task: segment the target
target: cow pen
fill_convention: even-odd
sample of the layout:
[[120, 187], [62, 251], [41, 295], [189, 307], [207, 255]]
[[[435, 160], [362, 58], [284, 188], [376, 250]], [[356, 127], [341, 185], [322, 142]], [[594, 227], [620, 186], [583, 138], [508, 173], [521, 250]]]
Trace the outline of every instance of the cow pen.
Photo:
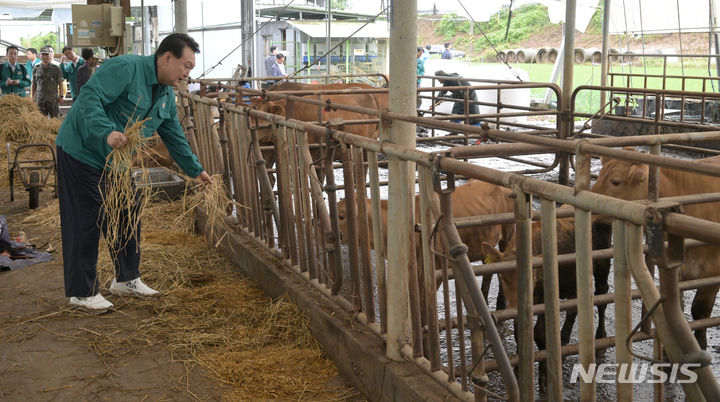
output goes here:
[[[633, 342], [653, 340], [655, 355], [644, 360], [699, 364], [697, 382], [681, 385], [689, 400], [720, 400], [720, 387], [711, 369], [712, 354], [701, 351], [691, 331], [720, 325], [720, 316], [687, 321], [680, 307], [680, 291], [720, 285], [720, 277], [680, 281], [677, 272], [687, 248], [709, 244], [720, 245], [720, 224], [683, 215], [682, 206], [720, 201], [718, 192], [658, 199], [658, 169], [663, 167], [720, 177], [720, 167], [659, 155], [662, 146], [682, 146], [684, 151], [701, 142], [720, 140], [720, 132], [703, 128], [694, 132], [614, 138], [585, 133], [591, 121], [612, 116], [575, 113], [573, 104], [563, 105], [561, 90], [553, 84], [473, 80], [477, 85], [455, 88], [465, 91], [464, 115], [439, 114], [430, 107], [423, 118], [335, 103], [322, 97], [331, 94], [387, 93], [386, 88], [301, 91], [254, 91], [216, 80], [200, 80], [200, 95], [179, 92], [179, 107], [190, 143], [209, 173], [221, 173], [232, 198], [241, 206], [227, 215], [229, 224], [214, 231], [214, 242], [229, 244], [232, 230], [250, 237], [283, 270], [304, 281], [352, 319], [356, 332], [372, 335], [380, 346], [400, 349], [402, 356], [454, 397], [463, 400], [530, 400], [537, 397], [536, 362], [547, 362], [547, 387], [539, 397], [562, 401], [564, 388], [563, 356], [576, 354], [585, 369], [596, 362], [596, 349], [615, 348], [614, 364], [633, 363]], [[394, 178], [383, 167], [399, 161], [409, 161], [416, 172], [417, 203], [406, 205], [419, 219], [403, 228], [417, 235], [421, 258], [415, 259], [416, 244], [400, 244], [393, 238], [383, 241], [381, 188]], [[605, 157], [651, 165], [649, 201], [631, 202], [590, 192], [592, 158]], [[480, 180], [511, 189], [515, 212], [454, 219], [452, 195], [458, 178]], [[504, 224], [515, 224], [517, 260], [482, 264], [469, 260], [457, 229]], [[490, 310], [486, 292], [493, 275], [516, 271], [518, 280], [518, 300], [516, 309]], [[429, 152], [388, 143], [388, 127], [398, 120], [427, 128], [432, 134], [417, 143], [432, 143], [446, 148]], [[550, 88], [558, 101], [557, 111], [502, 103], [501, 92], [532, 87]], [[256, 110], [243, 101], [255, 97], [285, 101], [289, 117], [295, 107], [317, 108], [319, 121], [305, 122]], [[612, 217], [613, 248], [591, 250], [592, 214]], [[593, 260], [612, 258], [614, 293], [593, 295]], [[559, 301], [557, 265], [571, 261], [576, 264], [577, 298]], [[557, 254], [556, 219], [570, 216], [575, 218], [575, 254]], [[594, 305], [614, 304], [614, 336], [595, 339]], [[496, 113], [469, 115], [471, 89], [497, 92]], [[562, 346], [560, 336], [560, 311], [578, 312], [578, 342]], [[352, 361], [337, 363], [372, 400], [388, 396], [368, 388], [374, 385]], [[412, 248], [407, 272], [389, 276], [391, 256], [403, 247]], [[529, 165], [517, 171], [502, 171], [481, 166], [483, 158], [499, 157]], [[322, 110], [343, 110], [376, 118], [344, 121], [323, 121]], [[545, 304], [533, 304], [533, 267], [542, 267]], [[545, 315], [546, 349], [535, 351], [534, 315]], [[378, 125], [379, 139], [364, 138], [344, 131], [351, 124]], [[535, 220], [542, 222], [543, 256], [533, 258], [531, 224]], [[508, 347], [500, 322], [517, 319], [517, 353]], [[444, 88], [436, 86], [417, 89], [422, 98], [437, 101], [458, 101], [437, 96]], [[578, 393], [584, 401], [596, 398], [596, 382], [581, 382]], [[617, 400], [632, 400], [634, 391], [631, 383], [617, 383]], [[632, 322], [631, 300], [641, 298], [645, 311], [641, 322]], [[560, 168], [558, 184], [527, 176]], [[617, 103], [618, 87], [581, 87], [576, 90], [612, 92], [608, 105]], [[553, 163], [536, 163], [520, 157], [533, 154], [553, 154]], [[261, 144], [256, 133], [261, 126], [272, 129], [272, 143]], [[338, 345], [322, 345], [335, 360], [349, 355]], [[341, 237], [338, 206], [342, 193], [346, 231]], [[617, 149], [625, 146], [649, 147], [649, 154]], [[265, 155], [274, 150], [276, 167], [266, 166]], [[552, 125], [535, 124], [538, 115], [555, 119]], [[661, 112], [654, 115], [655, 125], [686, 123], [665, 122]], [[490, 138], [498, 144], [471, 145], [473, 140]], [[574, 118], [588, 119], [583, 127], [573, 129]], [[659, 289], [649, 267], [658, 266]], [[223, 90], [211, 94], [205, 86], [212, 83]], [[387, 335], [404, 331], [408, 337], [399, 340]], [[657, 96], [676, 95], [672, 91], [652, 90]], [[663, 385], [655, 386], [655, 396], [662, 399]], [[653, 229], [655, 236], [644, 238], [644, 227]], [[628, 89], [626, 93], [648, 93], [647, 89]], [[555, 206], [560, 203], [574, 206], [572, 211]], [[484, 122], [480, 127], [469, 124], [472, 119]], [[719, 96], [704, 92], [702, 100]]]

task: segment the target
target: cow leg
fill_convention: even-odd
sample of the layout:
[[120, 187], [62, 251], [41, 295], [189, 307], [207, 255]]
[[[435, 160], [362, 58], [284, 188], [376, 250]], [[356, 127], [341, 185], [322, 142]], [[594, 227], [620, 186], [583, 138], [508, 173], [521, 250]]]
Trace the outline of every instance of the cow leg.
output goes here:
[[486, 302], [489, 305], [488, 299], [491, 281], [492, 279], [492, 274], [488, 275], [483, 275], [482, 279], [481, 290], [481, 291]]
[[[720, 287], [714, 286], [715, 287], [710, 287], [698, 289], [692, 304], [691, 314], [694, 320], [707, 318], [711, 315], [717, 293]], [[694, 334], [700, 346], [704, 351], [707, 347], [706, 329], [699, 329]]]
[[501, 310], [506, 308], [507, 306], [507, 301], [504, 295], [503, 288], [502, 286], [498, 286], [498, 294], [496, 302], [496, 310]]
[[561, 345], [565, 345], [569, 343], [572, 332], [577, 315], [577, 311], [567, 311], [566, 314], [565, 320], [562, 327], [561, 332]]

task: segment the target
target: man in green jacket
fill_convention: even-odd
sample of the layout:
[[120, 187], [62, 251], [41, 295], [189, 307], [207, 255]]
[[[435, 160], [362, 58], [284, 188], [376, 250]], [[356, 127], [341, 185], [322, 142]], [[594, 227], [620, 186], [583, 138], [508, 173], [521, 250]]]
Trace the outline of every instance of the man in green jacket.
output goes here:
[[[212, 184], [211, 179], [192, 152], [178, 120], [173, 87], [188, 77], [195, 64], [195, 53], [199, 52], [199, 45], [189, 35], [176, 33], [168, 36], [161, 43], [154, 56], [127, 55], [109, 59], [100, 66], [87, 83], [60, 128], [56, 142], [57, 146], [58, 189], [63, 249], [65, 292], [72, 305], [98, 312], [105, 311], [113, 306], [99, 292], [96, 268], [100, 230], [105, 228], [101, 191], [106, 187], [101, 177], [106, 165], [106, 158], [113, 148], [120, 148], [128, 141], [122, 130], [130, 120], [150, 118], [144, 125], [142, 135], [148, 137], [157, 131], [173, 158], [188, 175]], [[146, 285], [140, 280], [139, 264], [140, 260], [139, 248], [140, 230], [137, 226], [135, 233], [120, 241], [113, 256], [116, 276], [110, 287], [110, 293], [154, 296], [159, 293]]]
[[0, 69], [0, 87], [3, 95], [10, 94], [15, 94], [22, 97], [26, 97], [26, 87], [30, 86], [30, 77], [24, 65], [17, 63], [18, 53], [18, 47], [11, 45], [6, 48], [6, 55], [7, 61], [3, 63]]
[[41, 60], [38, 58], [37, 53], [38, 55], [37, 49], [33, 48], [28, 48], [26, 53], [28, 59], [25, 65], [27, 71], [30, 76], [31, 81], [32, 79], [32, 72], [33, 70], [36, 65], [41, 63]]
[[85, 60], [77, 55], [72, 48], [67, 46], [62, 49], [63, 57], [60, 66], [63, 74], [63, 78], [68, 80], [72, 99], [75, 100], [78, 95], [78, 90], [76, 82], [76, 76], [78, 68], [84, 64], [85, 64]]

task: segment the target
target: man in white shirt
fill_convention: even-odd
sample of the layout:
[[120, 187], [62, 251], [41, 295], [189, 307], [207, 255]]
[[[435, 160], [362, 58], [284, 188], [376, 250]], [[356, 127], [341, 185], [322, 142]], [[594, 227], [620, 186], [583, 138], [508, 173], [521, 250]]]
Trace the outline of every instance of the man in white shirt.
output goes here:
[[[281, 52], [276, 55], [276, 62], [272, 67], [270, 76], [277, 77], [286, 77], [286, 72], [284, 63], [285, 57]], [[273, 84], [279, 81], [272, 81], [272, 85]]]

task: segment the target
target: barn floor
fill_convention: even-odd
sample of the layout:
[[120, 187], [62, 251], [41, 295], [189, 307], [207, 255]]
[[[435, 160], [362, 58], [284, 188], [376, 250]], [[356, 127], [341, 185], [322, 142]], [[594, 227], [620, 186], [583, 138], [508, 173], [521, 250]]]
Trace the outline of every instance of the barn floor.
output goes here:
[[[206, 246], [202, 238], [185, 234], [185, 239], [198, 242], [200, 248], [183, 244], [166, 244], [174, 236], [181, 236], [159, 223], [147, 219], [144, 225], [143, 265], [146, 281], [166, 293], [158, 300], [144, 300], [110, 295], [108, 299], [115, 304], [115, 309], [107, 314], [96, 316], [69, 308], [64, 297], [61, 250], [54, 252], [55, 260], [0, 274], [0, 399], [15, 400], [146, 400], [330, 399], [337, 400], [363, 399], [339, 374], [303, 325], [307, 321], [290, 304], [269, 299], [253, 284], [230, 270], [228, 262]], [[48, 243], [59, 250], [59, 226], [51, 220], [28, 221], [27, 194], [21, 191], [15, 202], [10, 203], [8, 189], [2, 188], [0, 214], [7, 216], [12, 235], [23, 229], [30, 241], [45, 249]], [[178, 253], [173, 247], [189, 248], [206, 269], [200, 276], [192, 262], [179, 263], [169, 254]], [[153, 272], [152, 261], [161, 261], [165, 254], [167, 266], [174, 265], [173, 282]], [[42, 195], [41, 208], [52, 209], [56, 202], [47, 190]], [[105, 283], [102, 273], [106, 262], [100, 254], [101, 283]], [[102, 293], [108, 296], [107, 285], [101, 285]], [[193, 272], [181, 272], [183, 266]], [[152, 236], [153, 230], [163, 236]]]

